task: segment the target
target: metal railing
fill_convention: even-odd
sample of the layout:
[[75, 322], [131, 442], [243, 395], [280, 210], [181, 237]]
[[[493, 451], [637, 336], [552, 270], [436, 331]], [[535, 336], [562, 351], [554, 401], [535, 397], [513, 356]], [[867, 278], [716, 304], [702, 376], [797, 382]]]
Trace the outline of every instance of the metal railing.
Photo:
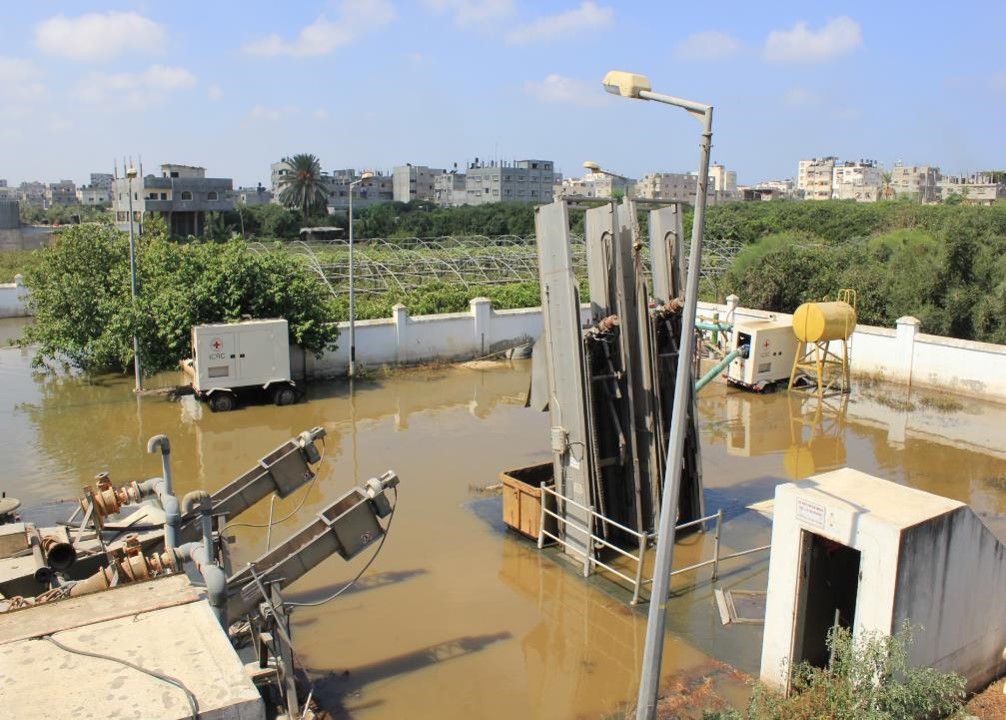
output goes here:
[[[543, 549], [546, 537], [582, 559], [584, 577], [590, 576], [592, 569], [600, 568], [622, 579], [632, 587], [633, 593], [630, 604], [635, 605], [639, 603], [643, 588], [653, 583], [653, 577], [643, 578], [647, 546], [656, 538], [656, 533], [639, 533], [559, 493], [554, 486], [542, 483], [541, 487], [541, 503], [539, 525], [538, 548]], [[671, 577], [712, 565], [713, 569], [711, 579], [715, 581], [718, 577], [721, 562], [769, 550], [771, 546], [765, 545], [724, 555], [720, 553], [723, 513], [721, 508], [716, 513], [676, 526], [675, 533], [697, 526], [705, 533], [707, 523], [714, 522], [713, 557], [672, 571]], [[637, 553], [631, 552], [610, 542], [595, 534], [594, 530], [598, 524], [614, 527], [637, 540]], [[635, 565], [635, 572], [630, 575], [599, 558], [595, 551], [599, 548], [608, 548]], [[547, 496], [553, 496], [557, 511], [567, 504], [586, 513], [586, 524], [548, 509]], [[557, 521], [557, 535], [546, 530], [546, 520], [549, 516]], [[572, 543], [560, 536], [571, 532], [582, 538], [583, 542], [579, 544]], [[560, 525], [566, 532], [559, 531]]]

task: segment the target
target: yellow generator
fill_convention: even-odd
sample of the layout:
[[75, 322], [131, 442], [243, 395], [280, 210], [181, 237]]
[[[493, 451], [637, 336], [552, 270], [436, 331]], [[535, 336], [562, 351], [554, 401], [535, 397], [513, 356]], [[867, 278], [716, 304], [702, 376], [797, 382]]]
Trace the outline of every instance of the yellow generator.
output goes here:
[[756, 391], [761, 391], [778, 382], [789, 380], [798, 342], [791, 322], [768, 320], [749, 320], [736, 322], [733, 327], [732, 348], [738, 349], [749, 345], [748, 357], [737, 357], [728, 367], [727, 376], [728, 383]]

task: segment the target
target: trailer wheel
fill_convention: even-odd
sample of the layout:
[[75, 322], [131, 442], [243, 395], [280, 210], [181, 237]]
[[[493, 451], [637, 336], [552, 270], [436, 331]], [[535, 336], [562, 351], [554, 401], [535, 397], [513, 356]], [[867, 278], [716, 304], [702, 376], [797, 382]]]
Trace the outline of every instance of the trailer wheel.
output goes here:
[[209, 404], [212, 411], [217, 412], [228, 412], [234, 409], [236, 405], [235, 397], [230, 393], [224, 392], [213, 393], [209, 400]]
[[280, 385], [273, 392], [273, 397], [274, 403], [278, 406], [290, 405], [296, 403], [297, 399], [297, 395], [295, 389], [288, 385]]

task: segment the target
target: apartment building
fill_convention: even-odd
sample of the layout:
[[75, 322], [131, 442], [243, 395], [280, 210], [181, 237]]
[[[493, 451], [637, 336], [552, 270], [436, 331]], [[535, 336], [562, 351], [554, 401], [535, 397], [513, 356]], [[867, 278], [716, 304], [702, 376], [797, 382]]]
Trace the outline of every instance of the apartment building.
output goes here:
[[849, 161], [837, 162], [833, 168], [832, 189], [832, 199], [853, 200], [859, 202], [875, 202], [880, 196], [883, 183], [883, 170], [875, 160], [861, 159], [857, 161]]
[[[698, 177], [696, 173], [655, 173], [645, 175], [635, 183], [634, 197], [642, 199], [694, 203], [697, 195]], [[715, 180], [710, 176], [707, 183], [707, 203], [715, 203], [717, 195]]]
[[561, 174], [555, 172], [553, 161], [529, 159], [510, 162], [500, 162], [480, 163], [476, 157], [475, 162], [471, 163], [465, 175], [465, 205], [480, 205], [499, 202], [530, 202], [542, 204], [553, 202], [554, 186], [562, 181]]
[[273, 200], [273, 193], [265, 188], [260, 182], [256, 187], [239, 187], [234, 192], [234, 199], [236, 204], [242, 204], [248, 206], [268, 204]]
[[87, 206], [108, 205], [112, 199], [112, 191], [110, 187], [97, 186], [93, 185], [82, 186], [76, 190], [76, 198], [77, 204]]
[[234, 208], [233, 191], [233, 182], [231, 178], [208, 178], [204, 167], [175, 164], [162, 164], [160, 168], [160, 177], [152, 174], [131, 180], [122, 176], [113, 180], [113, 206], [117, 224], [122, 230], [129, 227], [130, 194], [132, 194], [132, 209], [135, 222], [141, 222], [145, 216], [158, 215], [164, 218], [170, 234], [183, 236], [192, 235], [201, 236], [205, 227], [206, 212], [230, 211]]
[[990, 173], [977, 173], [967, 176], [942, 176], [938, 182], [940, 199], [945, 202], [957, 196], [962, 204], [988, 206], [1000, 200], [1006, 199], [1006, 181], [999, 175], [994, 175]]
[[44, 205], [45, 208], [56, 206], [67, 206], [76, 204], [77, 200], [76, 188], [75, 183], [71, 180], [63, 179], [54, 183], [50, 183], [45, 186]]
[[22, 182], [18, 187], [17, 198], [23, 206], [28, 207], [41, 209], [45, 207], [47, 186], [43, 183], [35, 181], [31, 182]]
[[800, 160], [798, 164], [797, 191], [804, 199], [815, 200], [822, 200], [831, 199], [833, 195], [834, 169], [838, 159], [833, 156], [814, 158], [807, 160]]
[[934, 203], [939, 201], [940, 197], [939, 181], [941, 177], [939, 167], [925, 165], [921, 166], [907, 166], [898, 161], [891, 170], [891, 187], [896, 196], [906, 196], [924, 203]]
[[435, 182], [438, 177], [446, 173], [445, 169], [409, 164], [394, 167], [392, 174], [393, 194], [394, 201], [401, 202], [407, 202], [419, 200], [435, 201]]
[[726, 199], [734, 197], [737, 193], [737, 178], [736, 171], [727, 170], [723, 164], [713, 163], [709, 169], [710, 177], [713, 182], [715, 191], [720, 199]]
[[440, 207], [451, 207], [464, 205], [466, 201], [466, 174], [455, 171], [442, 173], [434, 179], [434, 202]]
[[114, 178], [114, 175], [110, 173], [90, 173], [89, 180], [89, 187], [103, 188], [109, 190], [111, 190]]

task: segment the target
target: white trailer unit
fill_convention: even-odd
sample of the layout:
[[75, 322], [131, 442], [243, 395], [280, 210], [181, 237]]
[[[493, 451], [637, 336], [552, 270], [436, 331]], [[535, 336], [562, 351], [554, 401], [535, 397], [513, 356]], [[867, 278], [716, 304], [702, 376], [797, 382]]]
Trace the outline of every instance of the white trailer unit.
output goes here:
[[747, 358], [739, 357], [729, 364], [727, 378], [729, 383], [759, 391], [774, 383], [789, 379], [798, 345], [791, 323], [765, 320], [739, 322], [733, 326], [733, 349], [748, 345], [750, 349]]
[[253, 320], [230, 324], [214, 324], [194, 326], [191, 331], [192, 358], [184, 367], [192, 379], [192, 386], [198, 397], [208, 401], [214, 411], [232, 410], [236, 403], [235, 390], [247, 388], [259, 388], [271, 393], [273, 401], [278, 405], [291, 404], [297, 400], [297, 392], [290, 374], [290, 357], [287, 320], [283, 319]]

